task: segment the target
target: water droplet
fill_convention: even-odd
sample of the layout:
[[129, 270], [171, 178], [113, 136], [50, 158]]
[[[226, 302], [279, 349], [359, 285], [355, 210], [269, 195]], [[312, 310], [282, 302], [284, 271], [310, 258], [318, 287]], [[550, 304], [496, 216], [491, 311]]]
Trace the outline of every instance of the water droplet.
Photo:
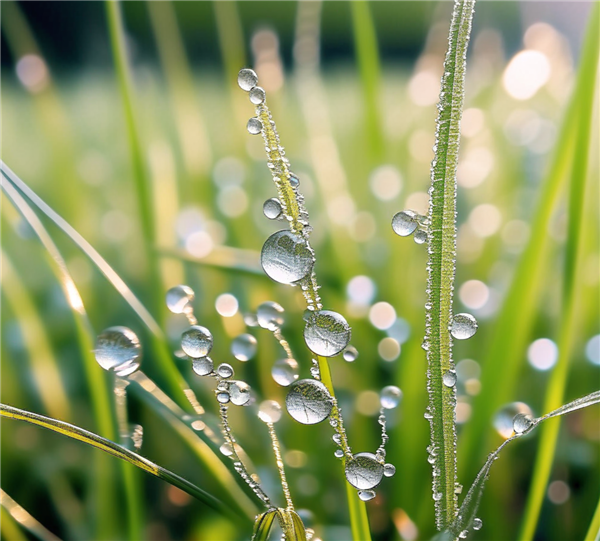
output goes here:
[[482, 520], [479, 518], [475, 518], [472, 525], [474, 530], [479, 530], [482, 528], [483, 524]]
[[208, 357], [202, 357], [204, 358], [194, 359], [193, 361], [192, 368], [195, 373], [200, 376], [205, 376], [210, 374], [213, 370], [213, 361]]
[[343, 359], [347, 362], [351, 362], [355, 361], [358, 357], [358, 351], [355, 347], [351, 346], [348, 346], [343, 352]]
[[394, 465], [388, 463], [384, 465], [384, 472], [383, 472], [385, 477], [391, 477], [395, 475], [396, 471], [396, 469]]
[[225, 456], [230, 456], [233, 454], [233, 450], [231, 446], [227, 443], [224, 443], [220, 448], [220, 452]]
[[280, 217], [282, 213], [282, 207], [280, 201], [276, 198], [270, 198], [265, 201], [263, 205], [263, 212], [266, 217], [271, 220], [274, 220]]
[[228, 391], [230, 382], [226, 381], [221, 381], [217, 384], [216, 388], [217, 390], [222, 391]]
[[477, 332], [478, 325], [475, 317], [467, 313], [459, 313], [454, 316], [451, 326], [450, 332], [454, 338], [463, 340], [471, 337]]
[[182, 350], [189, 356], [195, 359], [207, 356], [211, 351], [213, 343], [213, 337], [209, 330], [204, 327], [197, 325], [192, 326], [182, 334], [181, 345]]
[[402, 395], [402, 391], [396, 386], [391, 385], [385, 387], [381, 390], [380, 397], [380, 402], [382, 407], [386, 409], [393, 409], [397, 407], [401, 399]]
[[247, 313], [243, 315], [244, 323], [249, 327], [256, 327], [258, 326], [258, 322], [256, 314], [252, 313]]
[[266, 94], [263, 88], [258, 86], [256, 86], [250, 90], [249, 95], [250, 100], [253, 104], [258, 105], [264, 103], [266, 96]]
[[250, 393], [251, 387], [246, 383], [242, 381], [235, 381], [230, 384], [229, 388], [229, 392], [231, 401], [234, 405], [243, 406], [249, 403], [251, 397]]
[[274, 364], [271, 371], [271, 375], [275, 382], [282, 386], [288, 386], [298, 379], [299, 375], [299, 367], [297, 361], [294, 359], [281, 359]]
[[189, 286], [183, 285], [178, 285], [168, 290], [166, 294], [166, 304], [169, 310], [173, 313], [178, 314], [190, 312], [192, 308], [191, 304], [195, 296], [194, 291]]
[[337, 445], [341, 445], [342, 438], [341, 438], [340, 434], [334, 434], [332, 438], [335, 444], [336, 443]]
[[459, 537], [460, 539], [464, 539], [467, 538], [468, 534], [468, 530], [464, 530], [459, 533]]
[[529, 428], [531, 428], [533, 424], [533, 420], [531, 415], [528, 415], [523, 413], [519, 413], [514, 417], [513, 422], [513, 429], [515, 433], [520, 434], [527, 432]]
[[230, 396], [228, 392], [224, 391], [217, 393], [216, 398], [219, 403], [224, 404], [228, 403], [230, 400]]
[[261, 253], [261, 264], [266, 274], [275, 281], [285, 284], [291, 284], [305, 278], [312, 270], [314, 262], [313, 255], [306, 242], [302, 237], [286, 230], [282, 230], [271, 235], [264, 244]]
[[344, 452], [340, 449], [337, 449], [334, 453], [335, 457], [338, 458], [342, 458], [344, 456]]
[[103, 369], [114, 372], [117, 376], [124, 377], [129, 375], [136, 371], [140, 365], [141, 351], [141, 346], [138, 338], [134, 332], [126, 327], [120, 326], [116, 326], [105, 329], [97, 338], [94, 352], [96, 360]]
[[270, 400], [266, 400], [260, 404], [258, 413], [258, 417], [265, 423], [275, 423], [279, 421], [281, 417], [281, 407], [276, 401]]
[[374, 454], [366, 452], [356, 454], [346, 463], [345, 472], [346, 477], [349, 483], [356, 488], [362, 490], [369, 490], [377, 486], [381, 481], [384, 474], [384, 466], [376, 458]]
[[254, 70], [247, 68], [240, 70], [238, 74], [238, 84], [243, 90], [248, 91], [255, 87], [258, 82], [258, 77]]
[[423, 229], [417, 229], [414, 233], [414, 242], [420, 245], [425, 243], [427, 241], [428, 237], [427, 231]]
[[290, 173], [289, 181], [291, 186], [295, 188], [299, 186], [300, 182], [299, 177], [293, 173]]
[[358, 493], [359, 498], [363, 501], [368, 501], [374, 498], [376, 495], [375, 491], [371, 490], [360, 490]]
[[417, 213], [410, 210], [404, 210], [395, 214], [392, 219], [392, 227], [395, 233], [400, 236], [408, 236], [412, 234], [418, 226]]
[[271, 301], [267, 301], [258, 306], [257, 313], [257, 319], [259, 326], [271, 331], [274, 331], [282, 326], [284, 322], [283, 314], [284, 310], [282, 306], [275, 302]]
[[260, 134], [263, 128], [262, 122], [257, 118], [253, 117], [248, 120], [247, 125], [247, 130], [250, 134], [255, 135], [256, 135]]
[[304, 334], [305, 341], [310, 350], [316, 354], [326, 357], [332, 357], [340, 353], [349, 343], [351, 336], [351, 329], [344, 317], [336, 312], [325, 310], [312, 313], [305, 327]]
[[247, 361], [253, 358], [257, 350], [257, 341], [255, 337], [249, 334], [243, 334], [236, 337], [231, 344], [231, 352], [236, 359], [243, 362]]
[[436, 501], [440, 501], [444, 495], [440, 492], [433, 494], [433, 500]]
[[442, 379], [444, 385], [448, 387], [452, 387], [456, 384], [457, 378], [456, 372], [453, 370], [449, 370], [443, 375]]
[[436, 461], [436, 456], [432, 455], [429, 455], [427, 459], [428, 463], [433, 465]]
[[226, 363], [223, 363], [219, 365], [217, 369], [217, 373], [220, 377], [225, 378], [229, 378], [233, 376], [234, 372], [232, 366]]
[[333, 405], [333, 400], [329, 392], [323, 383], [310, 379], [303, 379], [292, 384], [286, 398], [286, 405], [288, 412], [292, 418], [301, 423], [306, 424], [316, 424], [326, 419], [330, 415]]
[[533, 418], [533, 413], [530, 407], [526, 404], [522, 402], [513, 402], [503, 406], [495, 415], [493, 421], [493, 425], [496, 430], [503, 438], [508, 439], [513, 433], [514, 428], [513, 425], [513, 421], [516, 416], [520, 414]]
[[463, 490], [463, 486], [459, 483], [455, 483], [455, 487], [454, 492], [456, 494], [461, 494]]

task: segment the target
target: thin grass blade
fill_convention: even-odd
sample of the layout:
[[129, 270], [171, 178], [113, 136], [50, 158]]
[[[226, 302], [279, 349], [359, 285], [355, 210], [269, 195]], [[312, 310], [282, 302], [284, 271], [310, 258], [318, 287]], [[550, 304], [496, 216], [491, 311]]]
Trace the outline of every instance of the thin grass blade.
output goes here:
[[0, 505], [24, 528], [36, 537], [42, 541], [60, 541], [59, 538], [46, 528], [25, 509], [9, 496], [4, 490], [0, 489]]

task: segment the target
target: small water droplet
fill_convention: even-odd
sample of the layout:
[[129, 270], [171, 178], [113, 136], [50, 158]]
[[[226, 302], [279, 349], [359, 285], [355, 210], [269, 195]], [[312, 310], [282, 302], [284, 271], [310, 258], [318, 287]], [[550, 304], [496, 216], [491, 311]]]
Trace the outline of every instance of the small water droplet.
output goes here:
[[459, 483], [455, 483], [455, 487], [454, 492], [456, 494], [461, 494], [463, 490], [463, 486]]
[[316, 424], [326, 419], [330, 415], [333, 405], [333, 399], [324, 384], [319, 381], [308, 379], [303, 379], [292, 384], [286, 398], [286, 408], [291, 417], [303, 424]]
[[354, 347], [352, 346], [348, 346], [343, 352], [343, 359], [347, 362], [354, 362], [358, 357], [358, 350]]
[[277, 282], [285, 284], [291, 284], [299, 281], [309, 275], [312, 270], [314, 263], [314, 257], [305, 239], [287, 230], [283, 230], [273, 234], [268, 238], [263, 246], [261, 253], [261, 264], [266, 274], [271, 278]]
[[209, 330], [204, 327], [197, 325], [192, 326], [182, 334], [181, 345], [182, 350], [189, 356], [195, 359], [206, 357], [211, 351], [213, 343], [213, 337]]
[[527, 432], [528, 429], [532, 427], [533, 423], [532, 416], [524, 413], [519, 413], [514, 417], [513, 422], [513, 429], [515, 433], [520, 434]]
[[400, 402], [402, 395], [402, 391], [396, 386], [391, 385], [385, 387], [381, 390], [380, 397], [380, 402], [382, 407], [386, 409], [393, 409], [397, 407]]
[[205, 376], [210, 374], [213, 370], [213, 361], [208, 357], [202, 357], [204, 358], [194, 359], [192, 364], [192, 368], [195, 373], [200, 376]]
[[228, 391], [230, 382], [226, 381], [221, 381], [217, 384], [216, 389], [219, 391]]
[[418, 225], [417, 213], [410, 210], [404, 210], [395, 214], [392, 219], [392, 227], [395, 233], [400, 236], [409, 236], [414, 232]]
[[216, 398], [219, 403], [224, 404], [228, 403], [230, 400], [230, 396], [228, 392], [224, 391], [217, 393]]
[[533, 413], [530, 407], [526, 404], [522, 402], [513, 402], [503, 406], [495, 415], [493, 419], [493, 425], [496, 430], [503, 438], [508, 439], [513, 433], [514, 429], [513, 422], [514, 424], [514, 419], [517, 415], [522, 414], [529, 418], [533, 418]]
[[349, 343], [351, 336], [351, 329], [344, 317], [335, 312], [327, 310], [323, 310], [312, 313], [304, 329], [304, 338], [307, 345], [311, 351], [318, 355], [326, 357], [332, 357], [340, 353]]
[[436, 501], [440, 501], [444, 495], [440, 492], [433, 494], [433, 500]]
[[376, 494], [375, 491], [371, 490], [361, 490], [357, 492], [359, 497], [362, 501], [368, 501], [374, 498], [375, 498]]
[[266, 98], [266, 94], [263, 88], [258, 86], [256, 86], [250, 90], [249, 95], [250, 100], [253, 104], [258, 105], [264, 103]]
[[436, 457], [433, 455], [429, 455], [427, 459], [428, 463], [433, 465], [436, 461]]
[[247, 68], [240, 70], [238, 74], [238, 84], [243, 90], [248, 91], [255, 87], [258, 82], [258, 77], [254, 70]]
[[334, 428], [336, 428], [338, 426], [338, 422], [334, 417], [330, 417], [329, 420], [329, 424]]
[[369, 490], [377, 486], [381, 481], [384, 474], [384, 466], [377, 460], [375, 455], [371, 453], [366, 452], [356, 454], [346, 463], [345, 474], [348, 481], [351, 485], [360, 490]]
[[427, 231], [423, 229], [418, 229], [414, 232], [413, 239], [414, 237], [414, 242], [420, 245], [425, 243], [427, 241], [428, 237]]
[[248, 120], [247, 125], [247, 131], [252, 135], [256, 135], [260, 134], [263, 128], [262, 122], [257, 118], [253, 117]]
[[282, 386], [288, 386], [298, 379], [299, 375], [299, 367], [297, 361], [294, 359], [282, 359], [273, 364], [271, 372], [272, 377], [276, 383]]
[[299, 186], [300, 182], [299, 177], [293, 173], [290, 173], [289, 181], [291, 186], [295, 188]]
[[220, 448], [220, 452], [225, 456], [230, 456], [233, 454], [233, 450], [231, 446], [227, 443], [224, 443]]
[[468, 530], [464, 530], [459, 533], [459, 538], [463, 539], [467, 538], [468, 534]]
[[391, 477], [395, 475], [396, 471], [396, 469], [394, 465], [388, 463], [384, 465], [384, 472], [383, 472], [385, 477]]
[[281, 407], [276, 401], [270, 400], [266, 400], [260, 404], [258, 413], [258, 417], [265, 423], [275, 423], [279, 421], [281, 417]]
[[244, 321], [245, 324], [249, 327], [256, 327], [258, 326], [258, 322], [257, 315], [253, 313], [245, 313], [243, 317]]
[[334, 453], [335, 457], [338, 458], [342, 458], [344, 456], [344, 452], [340, 449], [337, 449]]
[[265, 201], [263, 205], [263, 212], [266, 217], [271, 220], [274, 220], [278, 218], [282, 215], [282, 207], [280, 201], [276, 198], [270, 198]]
[[138, 337], [131, 329], [121, 326], [116, 326], [105, 329], [97, 338], [94, 352], [96, 360], [101, 367], [108, 371], [113, 371], [117, 376], [122, 377], [128, 376], [134, 372], [140, 367], [141, 347]]
[[250, 394], [251, 388], [246, 382], [240, 381], [233, 381], [229, 386], [229, 392], [231, 401], [234, 405], [243, 406], [248, 404], [250, 400], [251, 396]]
[[449, 370], [443, 375], [442, 379], [444, 385], [448, 387], [452, 387], [456, 384], [457, 378], [456, 372], [453, 370]]
[[192, 308], [191, 304], [195, 296], [194, 292], [188, 285], [179, 285], [169, 289], [166, 294], [166, 304], [169, 310], [173, 313], [178, 314], [190, 312]]
[[342, 438], [341, 438], [340, 434], [334, 434], [332, 437], [333, 441], [338, 445], [341, 445]]
[[217, 369], [217, 373], [220, 377], [225, 378], [229, 378], [233, 376], [234, 372], [232, 366], [226, 363], [223, 363], [219, 365]]
[[236, 359], [240, 361], [245, 362], [253, 358], [257, 350], [257, 341], [255, 337], [249, 334], [241, 334], [234, 339], [231, 344], [231, 352]]
[[259, 326], [271, 331], [278, 329], [283, 325], [284, 321], [283, 315], [284, 311], [283, 307], [277, 303], [272, 301], [267, 301], [258, 306], [257, 313], [257, 319]]
[[479, 518], [474, 518], [473, 523], [472, 525], [474, 530], [479, 530], [482, 528], [483, 524], [482, 520]]
[[471, 337], [477, 332], [478, 325], [475, 317], [467, 313], [459, 313], [454, 316], [451, 326], [450, 332], [454, 338], [463, 340]]

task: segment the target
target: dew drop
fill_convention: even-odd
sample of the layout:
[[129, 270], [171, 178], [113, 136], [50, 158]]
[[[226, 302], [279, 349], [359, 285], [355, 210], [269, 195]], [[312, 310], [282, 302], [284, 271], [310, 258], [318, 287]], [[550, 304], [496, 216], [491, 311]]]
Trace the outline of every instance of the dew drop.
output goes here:
[[200, 376], [205, 376], [210, 374], [213, 370], [213, 361], [208, 357], [202, 357], [204, 358], [194, 359], [193, 361], [192, 368], [195, 373]]
[[220, 448], [220, 452], [225, 456], [230, 456], [233, 454], [233, 450], [231, 446], [227, 443], [224, 443]]
[[358, 357], [358, 350], [354, 347], [352, 346], [348, 346], [343, 352], [343, 359], [347, 362], [354, 362]]
[[190, 312], [192, 308], [191, 304], [195, 296], [194, 292], [188, 285], [179, 285], [169, 289], [166, 294], [166, 304], [169, 310], [173, 313], [178, 314]]
[[271, 372], [272, 377], [275, 382], [282, 386], [288, 386], [298, 379], [299, 375], [299, 367], [297, 361], [294, 359], [282, 359], [273, 364]]
[[293, 173], [290, 173], [289, 180], [291, 186], [295, 188], [299, 186], [300, 182], [299, 177]]
[[515, 433], [520, 434], [527, 432], [528, 429], [532, 427], [533, 423], [532, 416], [524, 413], [519, 413], [514, 417], [513, 422], [513, 429]]
[[423, 229], [417, 229], [414, 233], [414, 242], [420, 245], [425, 243], [427, 241], [428, 237], [427, 231]]
[[459, 313], [454, 316], [451, 326], [450, 332], [454, 338], [463, 340], [472, 337], [476, 333], [478, 326], [476, 319], [471, 314], [465, 313]]
[[340, 449], [337, 449], [334, 453], [335, 457], [338, 458], [342, 458], [344, 456], [344, 452]]
[[249, 95], [250, 100], [253, 104], [258, 105], [264, 103], [266, 96], [266, 94], [263, 88], [258, 86], [256, 86], [250, 90]]
[[232, 377], [234, 373], [232, 366], [226, 363], [223, 363], [218, 366], [217, 370], [217, 374], [221, 377], [226, 379]]
[[346, 463], [345, 474], [348, 481], [351, 485], [360, 490], [369, 490], [377, 486], [381, 481], [384, 474], [384, 466], [377, 460], [375, 455], [371, 453], [366, 452], [356, 454]]
[[262, 122], [257, 118], [253, 117], [248, 120], [247, 125], [247, 131], [252, 135], [256, 135], [260, 134], [263, 128]]
[[181, 345], [183, 351], [189, 356], [195, 359], [207, 356], [211, 351], [213, 343], [213, 337], [209, 330], [204, 327], [197, 325], [192, 326], [182, 334]]
[[312, 313], [304, 329], [304, 338], [307, 345], [311, 351], [318, 355], [326, 357], [332, 357], [340, 353], [349, 343], [351, 336], [351, 329], [345, 318], [336, 312], [325, 310]]
[[404, 210], [395, 214], [392, 219], [392, 227], [395, 233], [400, 236], [409, 236], [415, 231], [418, 225], [417, 215], [414, 211], [408, 210]]
[[241, 334], [234, 339], [231, 344], [231, 352], [236, 359], [240, 361], [245, 362], [253, 358], [257, 350], [257, 341], [255, 337], [249, 334]]
[[94, 352], [96, 360], [102, 368], [108, 371], [113, 371], [117, 376], [122, 377], [128, 376], [134, 372], [140, 367], [141, 351], [141, 346], [138, 337], [131, 329], [121, 326], [116, 326], [105, 329], [97, 338]]
[[391, 477], [395, 475], [396, 471], [396, 469], [394, 465], [388, 463], [384, 465], [384, 472], [383, 472], [385, 477]]
[[286, 398], [286, 408], [291, 417], [303, 424], [316, 424], [326, 419], [330, 415], [333, 405], [333, 399], [324, 384], [319, 381], [309, 379], [303, 379], [292, 384]]
[[271, 278], [277, 282], [285, 284], [291, 284], [305, 278], [312, 270], [314, 262], [313, 255], [306, 242], [302, 237], [286, 230], [282, 230], [271, 235], [264, 244], [261, 253], [261, 264], [266, 274]]
[[332, 438], [335, 444], [336, 443], [337, 445], [341, 445], [341, 438], [340, 434], [334, 434]]
[[249, 403], [251, 397], [250, 393], [251, 387], [246, 383], [242, 381], [235, 381], [230, 384], [229, 388], [229, 392], [231, 401], [234, 405], [243, 406]]
[[252, 313], [245, 313], [243, 317], [244, 321], [245, 324], [249, 327], [256, 327], [258, 326], [258, 322], [256, 314]]
[[281, 406], [276, 401], [270, 400], [266, 400], [261, 403], [259, 407], [258, 416], [263, 422], [268, 423], [275, 423], [279, 421], [281, 417]]
[[446, 387], [452, 387], [456, 384], [457, 378], [456, 372], [453, 370], [449, 370], [443, 375], [442, 379], [443, 383]]
[[436, 502], [441, 500], [443, 496], [444, 495], [440, 492], [433, 494], [433, 500], [436, 501]]
[[360, 490], [358, 493], [359, 498], [363, 501], [368, 501], [373, 499], [376, 495], [375, 491], [371, 490]]
[[217, 384], [216, 389], [219, 391], [228, 391], [230, 382], [226, 381], [221, 381]]
[[526, 417], [533, 418], [533, 413], [530, 407], [526, 404], [522, 402], [513, 402], [503, 406], [495, 415], [493, 421], [493, 425], [496, 430], [503, 438], [508, 439], [513, 433], [514, 429], [513, 422], [514, 424], [514, 419], [517, 415], [522, 414]]
[[243, 90], [248, 91], [255, 87], [258, 82], [258, 77], [254, 70], [247, 68], [240, 70], [238, 74], [238, 84]]
[[219, 403], [224, 404], [228, 403], [230, 400], [230, 396], [228, 392], [224, 391], [217, 393], [216, 398]]
[[271, 219], [269, 220], [274, 220], [278, 218], [282, 215], [282, 207], [280, 201], [276, 198], [270, 198], [265, 201], [263, 205], [263, 212], [266, 218]]
[[393, 409], [397, 407], [400, 402], [402, 395], [402, 391], [396, 386], [391, 385], [385, 387], [381, 390], [380, 397], [380, 402], [382, 407], [386, 409]]
[[468, 530], [464, 530], [460, 532], [458, 537], [461, 539], [466, 539], [468, 535]]
[[427, 459], [428, 463], [434, 465], [437, 459], [434, 455], [429, 455]]
[[473, 521], [472, 525], [474, 530], [479, 530], [482, 528], [483, 524], [482, 520], [479, 518], [475, 518]]
[[284, 310], [282, 306], [275, 302], [271, 301], [267, 301], [258, 306], [257, 313], [257, 321], [259, 326], [270, 331], [274, 331], [282, 326], [284, 322], [283, 314]]

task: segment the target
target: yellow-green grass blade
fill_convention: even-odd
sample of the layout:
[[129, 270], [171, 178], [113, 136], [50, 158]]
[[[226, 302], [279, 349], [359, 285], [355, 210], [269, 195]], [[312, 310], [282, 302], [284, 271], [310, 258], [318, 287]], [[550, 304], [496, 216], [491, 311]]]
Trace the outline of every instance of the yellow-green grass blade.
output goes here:
[[[58, 537], [48, 530], [25, 509], [9, 496], [4, 490], [0, 489], [0, 504], [5, 511], [17, 522], [37, 538], [43, 541], [60, 541]], [[8, 537], [9, 541], [13, 541], [13, 537]]]
[[275, 519], [277, 516], [277, 510], [273, 510], [261, 514], [257, 516], [255, 522], [254, 526], [253, 535], [250, 541], [268, 541]]
[[[565, 263], [563, 275], [561, 318], [558, 344], [559, 356], [549, 380], [544, 402], [544, 409], [554, 409], [563, 402], [573, 348], [578, 332], [577, 326], [578, 322], [577, 306], [581, 260], [582, 229], [586, 186], [587, 185], [592, 123], [595, 95], [595, 85], [599, 55], [598, 41], [600, 33], [599, 5], [595, 4], [591, 14], [590, 27], [584, 46], [582, 65], [589, 65], [594, 67], [588, 75], [590, 83], [583, 87], [577, 103], [577, 129], [574, 142], [575, 147], [569, 187], [568, 214], [568, 226], [565, 250]], [[560, 428], [560, 422], [555, 420], [545, 426], [542, 430], [522, 527], [520, 537], [524, 541], [533, 540], [551, 470]]]
[[28, 541], [28, 540], [16, 519], [15, 520], [4, 507], [0, 507], [0, 535], [3, 540], [10, 541]]
[[117, 444], [112, 441], [78, 427], [59, 420], [50, 418], [6, 405], [0, 403], [0, 416], [28, 422], [53, 431], [97, 448], [112, 456], [123, 460], [144, 471], [164, 480], [202, 502], [218, 512], [234, 520], [240, 520], [241, 517], [236, 514], [215, 497], [178, 475]]
[[583, 541], [598, 541], [600, 538], [600, 499], [596, 508], [586, 535]]

